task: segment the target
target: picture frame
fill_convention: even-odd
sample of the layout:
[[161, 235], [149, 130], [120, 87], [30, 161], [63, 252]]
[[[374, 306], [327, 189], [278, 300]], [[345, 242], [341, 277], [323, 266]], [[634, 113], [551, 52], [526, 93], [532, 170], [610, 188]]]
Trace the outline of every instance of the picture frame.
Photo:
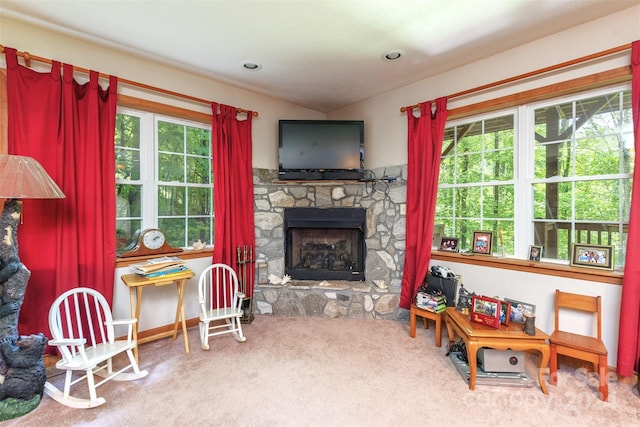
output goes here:
[[511, 305], [512, 304], [507, 301], [500, 301], [500, 322], [502, 325], [509, 326], [511, 314]]
[[528, 303], [507, 298], [505, 298], [504, 301], [510, 304], [510, 310], [509, 321], [515, 323], [524, 324], [524, 313], [528, 311], [533, 315], [535, 315], [536, 305]]
[[491, 255], [493, 251], [493, 231], [473, 231], [472, 249], [472, 253], [479, 254]]
[[500, 315], [501, 301], [496, 299], [483, 296], [473, 296], [472, 299], [470, 313], [470, 320], [496, 329], [500, 327]]
[[459, 239], [454, 237], [443, 237], [441, 240], [439, 248], [440, 251], [446, 251], [457, 252], [458, 250], [458, 245]]
[[528, 258], [529, 261], [538, 262], [540, 262], [542, 256], [543, 250], [543, 246], [534, 245], [530, 245], [529, 247]]
[[571, 260], [571, 266], [576, 266], [609, 270], [613, 270], [614, 262], [614, 245], [590, 245], [588, 244], [572, 243]]

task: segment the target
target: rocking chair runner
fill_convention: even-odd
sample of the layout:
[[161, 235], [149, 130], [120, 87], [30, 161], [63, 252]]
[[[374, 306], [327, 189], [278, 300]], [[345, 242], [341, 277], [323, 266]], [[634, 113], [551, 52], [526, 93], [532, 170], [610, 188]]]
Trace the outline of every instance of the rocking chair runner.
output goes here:
[[209, 351], [209, 337], [230, 333], [240, 342], [247, 341], [242, 332], [241, 319], [243, 313], [242, 304], [245, 294], [238, 290], [239, 285], [237, 275], [231, 267], [225, 264], [218, 263], [210, 266], [200, 274], [198, 287], [199, 303], [201, 308], [199, 328], [202, 348]]
[[[132, 338], [133, 326], [137, 319], [112, 320], [111, 310], [104, 296], [94, 289], [80, 287], [67, 291], [59, 296], [52, 305], [49, 312], [49, 325], [53, 339], [49, 341], [50, 345], [58, 347], [62, 358], [56, 363], [56, 368], [65, 371], [65, 383], [62, 391], [47, 381], [43, 392], [58, 402], [73, 408], [92, 408], [105, 403], [105, 399], [97, 396], [96, 388], [110, 380], [127, 381], [145, 377], [149, 373], [139, 369], [132, 351], [138, 344]], [[70, 395], [70, 387], [86, 379], [90, 399], [78, 398]], [[126, 352], [129, 364], [116, 371], [113, 370], [113, 357]], [[114, 325], [128, 325], [127, 340], [115, 340]], [[82, 371], [83, 375], [74, 379], [74, 371]], [[101, 381], [95, 384], [94, 375], [101, 377]], [[125, 372], [130, 369], [134, 372]]]

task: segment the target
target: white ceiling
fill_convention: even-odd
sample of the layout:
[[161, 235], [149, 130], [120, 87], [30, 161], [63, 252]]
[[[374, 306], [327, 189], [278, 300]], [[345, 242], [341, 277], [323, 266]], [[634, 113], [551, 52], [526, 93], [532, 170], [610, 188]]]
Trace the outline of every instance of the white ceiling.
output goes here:
[[[186, 68], [224, 82], [288, 101], [318, 111], [327, 112], [432, 76], [638, 4], [639, 0], [195, 0], [0, 0], [0, 13], [75, 35], [179, 67]], [[404, 54], [399, 60], [391, 62], [382, 60], [383, 53], [400, 49]], [[245, 60], [261, 64], [261, 69], [254, 71], [245, 70], [242, 65]], [[37, 46], [12, 46], [38, 55]]]

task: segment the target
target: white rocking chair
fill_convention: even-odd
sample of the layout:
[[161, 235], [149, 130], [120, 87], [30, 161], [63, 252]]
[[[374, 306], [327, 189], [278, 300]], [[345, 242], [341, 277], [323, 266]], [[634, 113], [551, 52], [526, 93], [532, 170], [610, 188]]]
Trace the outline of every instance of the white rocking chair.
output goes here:
[[[110, 380], [127, 381], [145, 377], [149, 372], [140, 370], [132, 352], [137, 343], [132, 338], [133, 326], [137, 320], [131, 319], [113, 321], [111, 310], [104, 296], [96, 290], [82, 287], [66, 291], [55, 300], [49, 311], [49, 325], [53, 338], [47, 344], [58, 347], [62, 358], [56, 363], [56, 368], [65, 371], [65, 383], [62, 391], [47, 381], [43, 392], [58, 402], [73, 408], [92, 408], [105, 403], [105, 398], [97, 397], [96, 388]], [[90, 399], [74, 397], [70, 395], [70, 387], [86, 379]], [[129, 364], [114, 372], [112, 359], [122, 353], [126, 353]], [[128, 325], [127, 340], [114, 340], [114, 325]], [[83, 375], [74, 379], [74, 371], [82, 371]], [[95, 384], [94, 375], [101, 377], [101, 381]], [[123, 372], [130, 369], [134, 372]]]
[[240, 342], [247, 341], [243, 334], [240, 320], [243, 314], [242, 305], [245, 294], [238, 291], [238, 279], [234, 270], [226, 264], [217, 263], [210, 266], [201, 273], [198, 286], [199, 302], [201, 308], [199, 328], [202, 348], [209, 351], [209, 337], [229, 333], [233, 334], [236, 340]]

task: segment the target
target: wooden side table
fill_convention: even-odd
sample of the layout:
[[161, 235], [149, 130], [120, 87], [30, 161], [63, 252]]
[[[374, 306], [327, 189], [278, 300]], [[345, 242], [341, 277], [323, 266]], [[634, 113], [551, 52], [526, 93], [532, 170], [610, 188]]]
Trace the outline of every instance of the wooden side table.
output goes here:
[[497, 329], [492, 327], [471, 321], [468, 315], [462, 314], [453, 307], [447, 307], [445, 314], [445, 322], [450, 342], [454, 340], [456, 334], [464, 340], [467, 349], [469, 370], [469, 390], [474, 390], [476, 384], [477, 366], [477, 350], [484, 347], [500, 350], [528, 351], [532, 350], [540, 353], [538, 369], [538, 379], [541, 390], [544, 394], [548, 394], [544, 376], [548, 366], [550, 354], [550, 350], [548, 342], [549, 336], [536, 327], [534, 337], [523, 332], [522, 325], [512, 322], [509, 326], [501, 325]]
[[[137, 345], [147, 342], [170, 336], [175, 340], [177, 336], [178, 326], [181, 323], [183, 335], [185, 352], [189, 353], [189, 348], [186, 323], [183, 306], [183, 299], [186, 280], [192, 278], [195, 274], [189, 268], [183, 272], [150, 278], [146, 278], [137, 274], [126, 274], [120, 277], [124, 284], [130, 289], [131, 317], [138, 319], [133, 328], [133, 338], [137, 341]], [[177, 289], [177, 305], [173, 331], [163, 332], [138, 340], [138, 329], [142, 299], [142, 291], [145, 286], [162, 286], [175, 284]], [[138, 345], [134, 350], [134, 356], [138, 361]]]
[[442, 313], [437, 313], [417, 307], [417, 304], [413, 303], [410, 309], [410, 337], [415, 338], [416, 324], [416, 317], [422, 317], [423, 319], [424, 328], [428, 330], [428, 319], [435, 321], [436, 330], [435, 331], [435, 343], [436, 347], [441, 347], [442, 323]]

